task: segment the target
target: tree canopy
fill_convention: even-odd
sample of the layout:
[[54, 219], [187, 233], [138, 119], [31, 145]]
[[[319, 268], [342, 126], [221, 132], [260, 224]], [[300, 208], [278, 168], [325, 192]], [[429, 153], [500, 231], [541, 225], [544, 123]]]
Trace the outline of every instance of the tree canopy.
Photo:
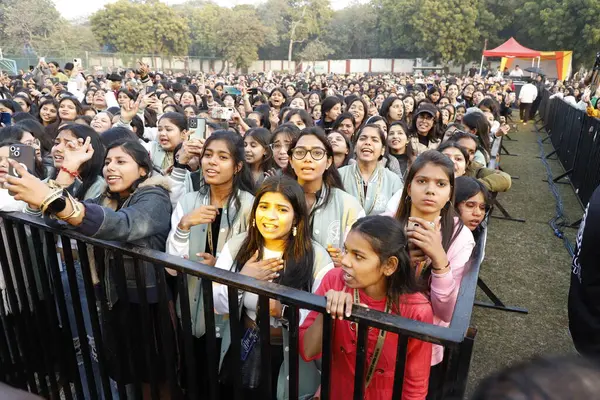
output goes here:
[[32, 53], [40, 55], [49, 49], [88, 51], [100, 50], [141, 54], [184, 55], [221, 58], [238, 67], [248, 67], [255, 59], [302, 59], [315, 58], [420, 57], [444, 63], [463, 63], [479, 59], [485, 40], [491, 49], [513, 36], [526, 47], [542, 50], [575, 50], [575, 67], [593, 62], [600, 36], [600, 26], [596, 21], [600, 6], [598, 0], [444, 0], [371, 0], [367, 2], [354, 2], [340, 10], [332, 10], [330, 0], [267, 0], [256, 5], [243, 5], [230, 8], [220, 6], [208, 0], [190, 0], [182, 4], [170, 6], [159, 0], [120, 0], [106, 6], [92, 15], [87, 23], [77, 24], [66, 21], [60, 16], [51, 0], [3, 0], [0, 4], [0, 42], [5, 53], [16, 54]]

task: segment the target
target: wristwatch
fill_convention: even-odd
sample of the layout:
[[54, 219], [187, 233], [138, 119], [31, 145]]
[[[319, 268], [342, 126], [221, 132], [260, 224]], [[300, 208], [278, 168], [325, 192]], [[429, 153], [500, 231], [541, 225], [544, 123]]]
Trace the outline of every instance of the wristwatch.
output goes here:
[[55, 214], [59, 213], [65, 209], [66, 205], [66, 199], [63, 195], [55, 200], [47, 206], [46, 211], [49, 214]]

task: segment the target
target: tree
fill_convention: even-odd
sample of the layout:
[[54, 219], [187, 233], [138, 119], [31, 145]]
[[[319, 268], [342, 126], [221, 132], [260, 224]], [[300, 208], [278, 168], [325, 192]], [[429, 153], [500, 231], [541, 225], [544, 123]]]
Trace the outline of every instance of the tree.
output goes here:
[[[267, 28], [259, 22], [259, 19], [255, 8], [245, 5], [237, 6], [230, 10], [225, 8], [219, 19], [218, 42], [219, 44], [218, 49], [221, 56], [238, 68], [247, 69], [253, 61], [258, 60], [258, 48], [264, 44]], [[246, 21], [257, 21], [252, 24], [246, 23]]]
[[25, 52], [35, 52], [39, 46], [43, 46], [54, 30], [59, 26], [65, 22], [59, 14], [51, 0], [3, 0], [0, 4], [0, 41], [3, 51], [18, 54]]
[[518, 38], [523, 40], [523, 44], [539, 50], [574, 50], [574, 64], [588, 64], [589, 68], [593, 63], [600, 39], [600, 26], [597, 20], [600, 10], [600, 2], [593, 0], [539, 0], [535, 1], [526, 1], [516, 10], [517, 20]]
[[92, 15], [90, 19], [92, 30], [98, 39], [104, 44], [118, 52], [175, 55], [187, 55], [190, 42], [189, 28], [185, 20], [178, 15], [174, 9], [157, 0], [152, 0], [133, 2], [125, 0], [120, 0], [115, 3], [107, 5], [101, 10]]
[[217, 50], [219, 46], [219, 25], [224, 9], [215, 4], [196, 1], [192, 1], [183, 4], [174, 6], [180, 16], [185, 19], [189, 28], [191, 41], [189, 51], [190, 55], [197, 56], [216, 56]]
[[308, 43], [302, 51], [298, 55], [299, 59], [309, 61], [313, 61], [322, 60], [333, 54], [333, 50], [328, 46], [324, 43], [318, 39], [316, 39]]
[[330, 23], [326, 26], [322, 35], [323, 40], [331, 49], [334, 57], [339, 58], [355, 57], [360, 58], [378, 55], [379, 51], [379, 41], [377, 35], [377, 17], [376, 10], [370, 2], [366, 4], [356, 4], [335, 12], [332, 17]]
[[383, 38], [383, 47], [389, 51], [393, 51], [399, 48], [405, 51], [422, 54], [428, 58], [436, 61], [447, 62], [451, 61], [462, 62], [467, 61], [469, 51], [474, 47], [474, 38], [480, 37], [476, 25], [478, 14], [479, 0], [447, 0], [440, 2], [433, 0], [378, 0], [377, 7], [380, 19], [380, 38]]
[[289, 7], [287, 17], [287, 21], [289, 28], [287, 38], [289, 40], [288, 55], [288, 62], [291, 67], [293, 47], [294, 43], [301, 43], [307, 40], [312, 35], [317, 36], [331, 19], [332, 12], [330, 6], [329, 0], [288, 0]]

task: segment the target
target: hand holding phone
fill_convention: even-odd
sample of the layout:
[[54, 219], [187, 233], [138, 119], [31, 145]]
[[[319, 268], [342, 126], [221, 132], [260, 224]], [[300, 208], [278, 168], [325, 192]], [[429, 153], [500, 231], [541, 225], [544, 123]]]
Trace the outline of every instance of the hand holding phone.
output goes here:
[[3, 127], [10, 126], [12, 121], [12, 116], [10, 113], [6, 112], [2, 112], [1, 114], [0, 112], [0, 126]]
[[[32, 173], [35, 168], [35, 150], [32, 146], [28, 146], [23, 144], [15, 144], [10, 146], [9, 151], [9, 159], [12, 159], [16, 161], [29, 172]], [[19, 178], [20, 176], [13, 166], [9, 163], [9, 169], [8, 173], [10, 177], [11, 176]], [[10, 195], [14, 197], [15, 193], [9, 191]]]
[[192, 139], [197, 140], [206, 139], [206, 119], [197, 117], [190, 117], [188, 120], [188, 128], [191, 132], [189, 139], [192, 140]]

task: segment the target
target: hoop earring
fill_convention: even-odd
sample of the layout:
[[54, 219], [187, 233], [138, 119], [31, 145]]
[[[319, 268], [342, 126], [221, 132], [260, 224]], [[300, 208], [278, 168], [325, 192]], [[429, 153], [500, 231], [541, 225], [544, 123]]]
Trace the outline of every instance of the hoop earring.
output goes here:
[[295, 225], [292, 229], [292, 234], [295, 238], [297, 234], [297, 228]]

